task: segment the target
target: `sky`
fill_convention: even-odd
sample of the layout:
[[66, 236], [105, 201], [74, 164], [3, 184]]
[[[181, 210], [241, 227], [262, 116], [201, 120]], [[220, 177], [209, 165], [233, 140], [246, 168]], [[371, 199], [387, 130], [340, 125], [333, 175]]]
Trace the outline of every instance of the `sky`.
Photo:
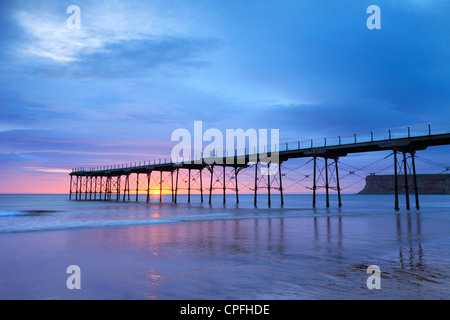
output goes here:
[[[66, 193], [72, 168], [109, 165], [169, 157], [175, 142], [171, 141], [171, 133], [180, 127], [193, 131], [193, 121], [203, 121], [203, 129], [279, 129], [280, 141], [293, 141], [385, 130], [391, 128], [447, 123], [450, 115], [450, 2], [446, 0], [341, 0], [238, 0], [60, 1], [1, 0], [0, 9], [0, 193]], [[366, 11], [369, 5], [377, 5], [381, 11], [381, 29], [368, 29], [365, 23], [370, 16]], [[80, 7], [80, 29], [68, 28], [67, 21], [73, 13], [66, 13], [70, 4]], [[445, 146], [426, 151], [425, 156], [438, 162], [448, 159], [449, 149]], [[368, 154], [348, 158], [354, 165], [363, 165], [383, 156]]]

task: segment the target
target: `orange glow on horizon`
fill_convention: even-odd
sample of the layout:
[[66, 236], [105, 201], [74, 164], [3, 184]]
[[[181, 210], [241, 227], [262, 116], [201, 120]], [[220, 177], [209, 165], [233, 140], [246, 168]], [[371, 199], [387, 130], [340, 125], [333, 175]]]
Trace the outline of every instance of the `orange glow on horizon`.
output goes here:
[[[41, 171], [43, 170], [25, 171], [18, 170], [10, 174], [2, 174], [0, 178], [0, 194], [69, 194], [70, 186], [70, 178], [68, 174], [59, 171], [51, 170]], [[306, 190], [300, 187], [294, 187], [284, 191], [287, 194], [310, 194], [310, 190]], [[159, 185], [153, 183], [153, 188], [150, 188], [149, 194], [155, 197], [160, 197], [160, 192]], [[143, 195], [147, 195], [147, 183], [139, 182], [138, 194]], [[177, 194], [187, 194], [186, 182], [184, 181], [178, 185]], [[239, 187], [239, 194], [253, 194], [253, 192], [246, 187]], [[172, 190], [166, 186], [162, 191], [162, 195], [171, 195]], [[130, 193], [135, 195], [135, 180], [130, 185]], [[201, 193], [196, 185], [191, 191], [192, 195]], [[221, 194], [223, 190], [214, 189], [212, 194]], [[204, 186], [203, 194], [206, 195], [209, 193], [207, 186]], [[233, 194], [235, 192], [227, 189], [226, 194]], [[74, 188], [71, 193], [75, 193]], [[359, 190], [351, 190], [356, 192]]]

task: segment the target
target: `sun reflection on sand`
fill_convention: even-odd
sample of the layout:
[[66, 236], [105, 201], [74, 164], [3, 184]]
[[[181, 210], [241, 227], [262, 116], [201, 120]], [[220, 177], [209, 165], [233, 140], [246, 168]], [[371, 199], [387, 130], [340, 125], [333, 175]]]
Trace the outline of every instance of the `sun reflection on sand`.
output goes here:
[[148, 290], [149, 291], [145, 293], [146, 298], [154, 300], [158, 298], [156, 294], [154, 292], [155, 288], [160, 286], [161, 279], [161, 275], [157, 274], [156, 274], [154, 269], [150, 269], [147, 271], [145, 271], [145, 276], [146, 280], [137, 282], [145, 284]]

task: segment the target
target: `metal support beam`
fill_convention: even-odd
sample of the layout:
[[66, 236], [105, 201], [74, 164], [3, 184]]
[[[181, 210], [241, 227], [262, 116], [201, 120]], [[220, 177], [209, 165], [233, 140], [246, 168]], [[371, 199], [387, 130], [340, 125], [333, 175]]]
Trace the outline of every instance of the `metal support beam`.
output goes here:
[[79, 193], [79, 200], [82, 200], [82, 196], [83, 184], [83, 176], [80, 176], [80, 180]]
[[87, 200], [88, 188], [88, 178], [89, 177], [85, 176], [85, 200]]
[[326, 207], [329, 208], [329, 187], [328, 170], [328, 158], [324, 158], [325, 162], [325, 180], [326, 197]]
[[226, 202], [226, 167], [224, 164], [223, 169], [223, 204], [227, 203]]
[[176, 170], [176, 177], [175, 188], [174, 203], [178, 202], [177, 201], [178, 184], [179, 169], [178, 167]]
[[338, 166], [338, 157], [335, 157], [334, 159], [335, 165], [336, 183], [337, 190], [338, 196], [338, 206], [340, 207], [342, 206], [341, 197], [339, 177]]
[[234, 169], [235, 186], [236, 196], [236, 203], [239, 203], [239, 198], [238, 183], [237, 174], [238, 176], [237, 166], [235, 166]]
[[173, 180], [173, 171], [170, 172], [171, 176], [171, 201], [174, 202], [174, 195]]
[[188, 172], [188, 203], [190, 203], [191, 187], [191, 170], [189, 167]]
[[107, 178], [107, 189], [105, 191], [105, 200], [111, 200], [112, 198], [112, 178], [113, 177], [109, 176]]
[[146, 202], [148, 203], [150, 200], [150, 183], [151, 175], [152, 171], [149, 171], [147, 174], [147, 193]]
[[106, 176], [105, 181], [105, 193], [104, 198], [105, 202], [107, 200], [108, 188], [108, 182], [110, 177]]
[[77, 177], [76, 181], [75, 192], [75, 199], [78, 200], [78, 190], [79, 180], [79, 176], [75, 176]]
[[[105, 201], [106, 199], [107, 182], [108, 178], [109, 177], [105, 176], [104, 188], [105, 194], [104, 192], [104, 197], [103, 197]], [[102, 191], [103, 193], [103, 190]]]
[[97, 178], [99, 177], [95, 176], [95, 183], [94, 196], [94, 200], [96, 200], [97, 192]]
[[405, 192], [406, 209], [410, 209], [409, 193], [408, 178], [407, 166], [406, 157], [406, 152], [403, 152], [404, 173]]
[[[107, 190], [107, 198], [105, 197], [105, 200], [111, 200], [112, 194], [112, 177], [109, 176], [108, 178], [107, 185], [108, 189]], [[106, 189], [105, 191], [105, 195], [106, 195]]]
[[102, 192], [102, 188], [103, 178], [102, 176], [98, 177], [100, 178], [99, 189], [99, 200], [101, 200]]
[[271, 207], [271, 192], [270, 194], [271, 188], [270, 183], [271, 179], [270, 164], [270, 162], [268, 162], [267, 165], [267, 182], [268, 198], [268, 207]]
[[82, 200], [82, 190], [83, 180], [83, 176], [79, 176], [78, 194], [78, 200]]
[[127, 200], [130, 201], [130, 193], [129, 178], [129, 174], [126, 176], [128, 177], [127, 180], [128, 180], [127, 185], [127, 191], [128, 195], [127, 196]]
[[83, 176], [79, 176], [79, 200], [82, 200], [83, 191], [82, 193], [83, 187]]
[[137, 173], [136, 178], [136, 202], [138, 202], [139, 188], [139, 173]]
[[256, 208], [257, 204], [257, 187], [258, 189], [257, 182], [258, 177], [257, 179], [258, 167], [258, 162], [256, 162], [255, 165], [255, 172], [254, 176], [255, 180], [254, 189], [254, 205]]
[[82, 195], [83, 181], [83, 176], [80, 176], [80, 188], [79, 197], [80, 201], [82, 199]]
[[106, 200], [107, 198], [108, 182], [108, 176], [105, 176], [104, 189], [104, 195], [103, 200]]
[[124, 186], [123, 202], [125, 202], [126, 198], [127, 190], [127, 184], [128, 186], [128, 191], [129, 189], [129, 175], [126, 175]]
[[209, 204], [211, 204], [212, 200], [212, 193], [213, 181], [214, 169], [214, 165], [212, 165], [210, 171], [211, 176], [210, 177], [210, 182], [209, 199]]
[[112, 187], [113, 186], [112, 182], [113, 184], [112, 179], [113, 181], [112, 175], [109, 179], [109, 183], [108, 200], [112, 200], [112, 195], [113, 191], [111, 190], [113, 190]]
[[394, 171], [394, 184], [395, 202], [395, 207], [394, 205], [395, 210], [399, 210], [398, 195], [398, 183], [397, 164], [397, 152], [398, 151], [394, 150]]
[[282, 177], [281, 167], [281, 163], [282, 162], [278, 163], [278, 167], [279, 181], [280, 192], [281, 202], [281, 206], [284, 206], [284, 198], [283, 194]]
[[315, 155], [313, 158], [314, 169], [313, 170], [313, 203], [312, 207], [315, 208], [316, 202], [316, 187], [317, 189], [316, 180], [316, 176], [317, 158]]
[[71, 200], [72, 194], [72, 175], [70, 175], [70, 187], [69, 196], [69, 200]]
[[413, 178], [415, 197], [415, 201], [416, 209], [420, 209], [419, 202], [418, 190], [416, 174], [415, 161], [415, 153], [414, 151], [410, 153], [411, 155], [412, 166], [413, 174]]
[[92, 200], [92, 178], [94, 177], [90, 176], [90, 177], [89, 181], [90, 180], [89, 195], [89, 200]]
[[112, 190], [113, 182], [112, 183], [113, 178], [112, 175], [110, 178], [109, 185], [109, 191], [108, 200], [112, 200], [113, 188]]
[[118, 201], [120, 197], [120, 184], [121, 176], [119, 176], [121, 175], [117, 176], [116, 187], [116, 201]]
[[163, 182], [162, 171], [160, 171], [160, 184], [159, 197], [159, 201], [161, 204], [162, 200], [162, 184]]
[[203, 203], [203, 192], [202, 177], [202, 170], [204, 169], [200, 169], [199, 171], [200, 179], [200, 189], [201, 199], [201, 203]]

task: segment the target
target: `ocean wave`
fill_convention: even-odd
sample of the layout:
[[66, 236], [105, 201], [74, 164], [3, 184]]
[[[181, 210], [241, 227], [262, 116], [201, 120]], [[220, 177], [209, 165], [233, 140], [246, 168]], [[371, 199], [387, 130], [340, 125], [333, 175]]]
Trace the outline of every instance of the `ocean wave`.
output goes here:
[[0, 217], [5, 216], [34, 216], [45, 215], [55, 213], [60, 211], [52, 210], [24, 210], [22, 211], [6, 211], [0, 212]]
[[[63, 230], [71, 229], [88, 228], [114, 227], [159, 224], [194, 221], [217, 220], [221, 219], [231, 214], [225, 213], [218, 213], [216, 214], [194, 215], [171, 217], [163, 219], [130, 219], [96, 220], [87, 220], [57, 221], [36, 224], [36, 221], [30, 222], [30, 224], [26, 224], [10, 225], [2, 227], [0, 225], [0, 232], [15, 232], [38, 231]], [[25, 212], [7, 212], [11, 215], [25, 215]]]
[[14, 232], [41, 231], [64, 230], [86, 228], [91, 228], [114, 227], [123, 226], [144, 225], [177, 222], [174, 218], [173, 220], [113, 220], [109, 221], [105, 220], [101, 221], [74, 221], [71, 223], [60, 223], [32, 225], [23, 225], [9, 226], [4, 228], [0, 228], [0, 233], [3, 232], [7, 233]]
[[28, 212], [16, 211], [11, 211], [9, 212], [0, 212], [0, 217], [5, 216], [15, 216], [26, 215], [27, 213]]

